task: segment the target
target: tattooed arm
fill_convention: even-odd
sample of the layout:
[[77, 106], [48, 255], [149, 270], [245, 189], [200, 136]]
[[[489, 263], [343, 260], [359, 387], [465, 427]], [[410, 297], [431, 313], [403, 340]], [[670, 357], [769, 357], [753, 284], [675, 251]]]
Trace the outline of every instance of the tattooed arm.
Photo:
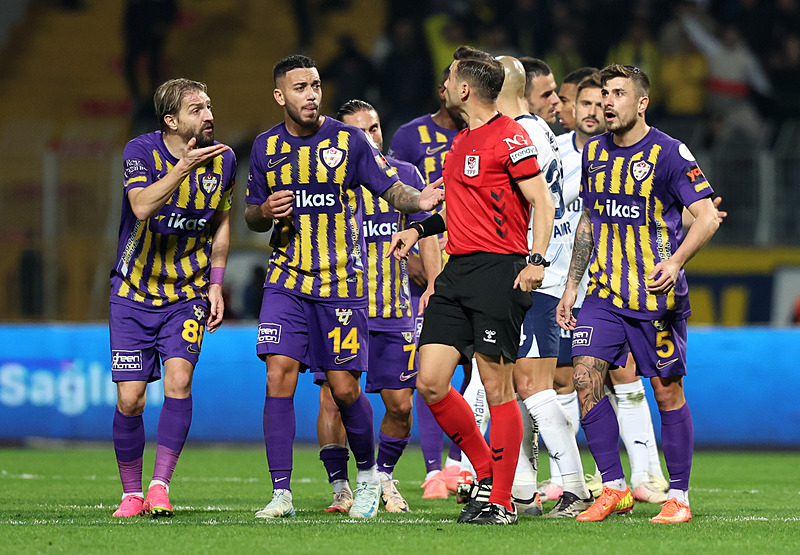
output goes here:
[[568, 284], [572, 284], [577, 287], [586, 271], [594, 245], [590, 220], [590, 213], [588, 208], [584, 208], [576, 230], [575, 239], [569, 273]]
[[572, 313], [572, 308], [577, 298], [578, 286], [586, 271], [593, 248], [593, 240], [590, 219], [590, 212], [585, 206], [577, 227], [569, 273], [565, 291], [557, 307], [556, 321], [563, 329], [574, 330], [575, 318]]
[[398, 181], [382, 194], [381, 197], [400, 212], [407, 213], [411, 213], [431, 210], [440, 204], [444, 199], [444, 192], [441, 188], [443, 181], [441, 178], [420, 191], [415, 188]]

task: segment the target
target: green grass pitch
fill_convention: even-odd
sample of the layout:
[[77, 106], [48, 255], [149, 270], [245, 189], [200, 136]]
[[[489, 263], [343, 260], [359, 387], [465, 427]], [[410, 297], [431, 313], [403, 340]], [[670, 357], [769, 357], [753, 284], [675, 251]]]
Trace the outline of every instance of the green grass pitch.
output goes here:
[[[376, 518], [365, 521], [350, 520], [344, 515], [330, 515], [323, 512], [332, 497], [315, 447], [299, 447], [295, 453], [293, 487], [297, 518], [268, 522], [252, 517], [269, 499], [271, 490], [263, 448], [195, 445], [190, 442], [182, 455], [172, 483], [171, 498], [177, 513], [172, 519], [153, 520], [146, 517], [120, 520], [111, 517], [121, 493], [112, 447], [70, 445], [57, 448], [0, 448], [0, 553], [20, 553], [390, 553], [588, 553], [800, 553], [800, 452], [699, 452], [695, 455], [690, 494], [694, 519], [690, 524], [656, 525], [649, 522], [659, 507], [638, 503], [630, 517], [612, 517], [602, 523], [583, 523], [523, 517], [515, 527], [477, 527], [453, 522], [461, 506], [450, 500], [422, 500], [420, 485], [424, 470], [420, 449], [410, 447], [394, 472], [400, 488], [412, 507], [412, 513], [397, 515], [381, 511]], [[150, 444], [145, 456], [145, 486], [152, 470], [154, 450]], [[589, 469], [591, 462], [586, 455], [583, 462]]]

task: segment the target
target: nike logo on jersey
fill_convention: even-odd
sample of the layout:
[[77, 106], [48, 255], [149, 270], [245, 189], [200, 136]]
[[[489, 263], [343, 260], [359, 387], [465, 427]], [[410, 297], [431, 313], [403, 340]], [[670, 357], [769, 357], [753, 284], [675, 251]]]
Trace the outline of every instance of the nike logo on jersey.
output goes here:
[[675, 358], [665, 362], [660, 361], [659, 359], [656, 363], [656, 368], [660, 370], [663, 369], [667, 367], [678, 360], [679, 359]]
[[401, 373], [399, 377], [400, 381], [406, 381], [410, 379], [418, 374], [418, 372], [414, 372], [410, 374]]
[[447, 148], [449, 146], [446, 144], [434, 148], [430, 147], [426, 147], [426, 154], [429, 155], [433, 155]]
[[606, 164], [595, 166], [594, 164], [590, 164], [589, 168], [588, 169], [589, 173], [593, 173], [605, 168]]
[[269, 169], [271, 169], [275, 167], [282, 162], [288, 158], [285, 156], [276, 160], [268, 160], [267, 165]]
[[342, 358], [341, 358], [337, 355], [334, 360], [334, 363], [338, 365], [343, 364], [356, 358], [357, 356], [358, 355], [353, 355], [348, 357]]

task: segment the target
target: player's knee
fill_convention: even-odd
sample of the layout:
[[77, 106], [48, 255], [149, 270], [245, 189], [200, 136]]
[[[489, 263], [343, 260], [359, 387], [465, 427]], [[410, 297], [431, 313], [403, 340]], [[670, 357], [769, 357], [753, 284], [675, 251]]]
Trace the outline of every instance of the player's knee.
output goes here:
[[335, 390], [331, 389], [336, 405], [346, 407], [354, 403], [359, 397], [361, 393], [357, 383], [356, 386], [345, 386], [339, 387]]
[[165, 395], [169, 397], [178, 398], [186, 398], [191, 394], [192, 376], [191, 374], [180, 373], [171, 376], [169, 380], [165, 380]]
[[685, 399], [682, 390], [678, 390], [671, 388], [663, 388], [659, 389], [654, 389], [654, 396], [657, 404], [660, 411], [670, 411], [680, 409], [685, 403]]
[[386, 406], [386, 415], [393, 421], [399, 423], [404, 423], [410, 420], [413, 405], [411, 399], [400, 401]]
[[117, 406], [120, 412], [126, 416], [134, 416], [142, 413], [145, 407], [146, 401], [146, 395], [137, 391], [120, 391], [118, 394]]
[[417, 376], [416, 388], [425, 402], [429, 404], [439, 401], [446, 396], [451, 385], [448, 383], [444, 385], [435, 380], [425, 379], [421, 374]]

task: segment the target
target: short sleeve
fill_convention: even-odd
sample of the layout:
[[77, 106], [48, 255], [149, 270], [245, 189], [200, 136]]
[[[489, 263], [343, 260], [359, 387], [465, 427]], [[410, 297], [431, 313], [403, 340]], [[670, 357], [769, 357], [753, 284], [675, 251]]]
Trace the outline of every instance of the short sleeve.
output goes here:
[[714, 192], [710, 184], [701, 170], [694, 156], [685, 144], [681, 143], [670, 153], [668, 187], [673, 195], [685, 206], [689, 206], [698, 200], [708, 197]]
[[356, 183], [363, 185], [378, 197], [399, 181], [397, 171], [385, 158], [376, 147], [372, 146], [365, 133], [359, 131], [352, 134], [351, 147], [351, 154], [354, 158], [356, 173]]
[[264, 163], [264, 142], [263, 135], [256, 138], [251, 151], [250, 165], [246, 193], [246, 203], [253, 205], [262, 205], [267, 199], [270, 193], [266, 180], [266, 174], [263, 167]]
[[506, 130], [500, 136], [495, 148], [495, 152], [501, 162], [514, 181], [518, 182], [535, 177], [541, 172], [537, 157], [538, 153], [525, 129], [513, 120]]
[[140, 140], [135, 139], [127, 144], [123, 151], [124, 167], [124, 188], [126, 192], [134, 188], [147, 187], [153, 182], [154, 172], [151, 171], [153, 163], [153, 159], [152, 155]]

